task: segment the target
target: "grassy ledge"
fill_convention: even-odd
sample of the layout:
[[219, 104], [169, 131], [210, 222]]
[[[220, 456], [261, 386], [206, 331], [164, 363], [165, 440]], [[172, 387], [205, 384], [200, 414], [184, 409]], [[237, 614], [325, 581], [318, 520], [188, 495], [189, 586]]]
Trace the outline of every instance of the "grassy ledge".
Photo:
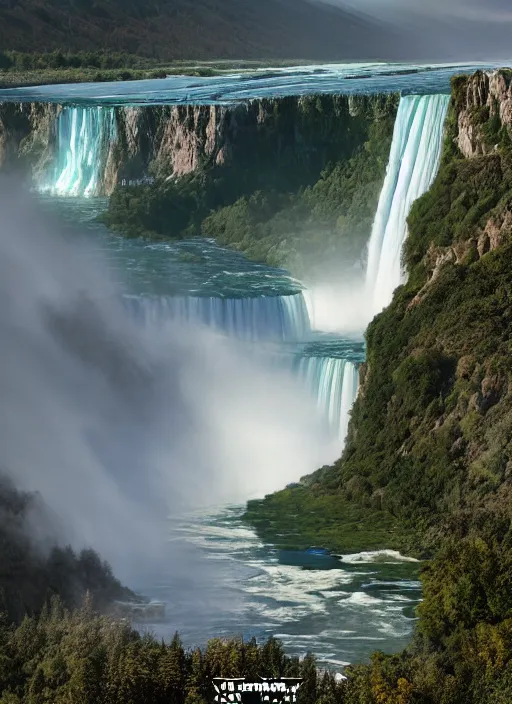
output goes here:
[[261, 500], [253, 500], [248, 503], [244, 520], [252, 525], [263, 542], [272, 544], [281, 549], [304, 549], [311, 545], [318, 544], [340, 553], [352, 553], [369, 550], [392, 549], [399, 550], [404, 549], [407, 543], [398, 521], [388, 513], [365, 508], [337, 496], [314, 492], [301, 486], [284, 490], [268, 496]]

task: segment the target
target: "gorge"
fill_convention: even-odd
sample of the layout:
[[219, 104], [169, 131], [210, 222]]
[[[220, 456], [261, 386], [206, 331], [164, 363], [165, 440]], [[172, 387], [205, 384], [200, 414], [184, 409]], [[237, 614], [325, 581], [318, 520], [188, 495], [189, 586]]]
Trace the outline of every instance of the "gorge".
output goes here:
[[[310, 636], [323, 664], [338, 666], [367, 658], [378, 638], [390, 653], [405, 645], [412, 630], [411, 609], [421, 600], [416, 575], [395, 551], [432, 561], [424, 574], [419, 626], [411, 648], [394, 657], [374, 656], [371, 665], [350, 668], [353, 685], [343, 701], [361, 703], [356, 687], [390, 702], [507, 702], [507, 656], [501, 656], [510, 641], [509, 333], [510, 139], [510, 74], [505, 71], [453, 78], [451, 101], [444, 83], [429, 95], [318, 95], [299, 98], [260, 98], [235, 106], [63, 106], [33, 102], [0, 104], [0, 162], [34, 181], [48, 205], [75, 198], [83, 219], [85, 197], [111, 196], [104, 221], [125, 235], [106, 234], [103, 224], [87, 220], [119, 267], [131, 262], [131, 281], [122, 304], [141, 326], [165, 327], [170, 322], [213, 329], [279, 370], [285, 367], [313, 398], [337, 448], [346, 441], [342, 458], [295, 482], [285, 490], [249, 502], [245, 518], [265, 543], [300, 548], [320, 539], [345, 557], [340, 571], [329, 577], [284, 571], [248, 530], [239, 513], [180, 527], [202, 545], [238, 536], [239, 579], [249, 585], [247, 592], [280, 610], [285, 632], [275, 627], [280, 615], [267, 613], [261, 632], [278, 633], [292, 653], [303, 652]], [[353, 311], [336, 310], [335, 332], [322, 333], [314, 321], [326, 318], [325, 299], [317, 293], [328, 286], [336, 309], [355, 305], [360, 327], [354, 336]], [[341, 614], [349, 627], [335, 634], [326, 626]], [[122, 187], [121, 179], [138, 180], [149, 176], [155, 181]], [[340, 298], [344, 287], [352, 290], [351, 298]], [[360, 628], [366, 614], [370, 629]], [[173, 264], [156, 264], [167, 256]]]

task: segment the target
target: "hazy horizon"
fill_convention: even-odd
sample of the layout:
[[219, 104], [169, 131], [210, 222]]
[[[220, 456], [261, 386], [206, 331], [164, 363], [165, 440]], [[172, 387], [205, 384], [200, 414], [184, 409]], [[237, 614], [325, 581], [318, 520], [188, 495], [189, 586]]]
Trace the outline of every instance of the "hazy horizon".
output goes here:
[[[478, 0], [455, 0], [448, 5], [440, 0], [432, 0], [428, 4], [413, 0], [311, 0], [320, 4], [327, 4], [352, 13], [364, 19], [375, 29], [395, 35], [402, 43], [404, 62], [424, 61], [441, 63], [449, 61], [455, 62], [478, 61], [510, 61], [511, 54], [510, 35], [512, 28], [512, 9], [506, 0], [492, 0], [485, 6]], [[361, 47], [361, 58], [372, 50], [365, 51], [365, 47]], [[389, 61], [395, 60], [390, 56]]]

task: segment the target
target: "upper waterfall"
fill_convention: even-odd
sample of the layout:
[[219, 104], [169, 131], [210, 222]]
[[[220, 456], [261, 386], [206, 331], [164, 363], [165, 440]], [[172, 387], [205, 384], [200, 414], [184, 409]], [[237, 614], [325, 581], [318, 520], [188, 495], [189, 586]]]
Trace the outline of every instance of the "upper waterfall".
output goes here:
[[448, 94], [447, 95], [406, 96], [401, 99], [396, 120], [387, 171], [378, 206], [369, 243], [366, 279], [366, 291], [369, 301], [371, 315], [377, 314], [390, 303], [394, 289], [402, 283], [401, 251], [407, 232], [407, 217], [414, 202], [429, 189], [437, 173], [441, 153], [445, 120], [450, 98]]
[[57, 195], [66, 196], [94, 196], [100, 194], [110, 145], [116, 141], [117, 133], [115, 109], [101, 106], [91, 107], [65, 107], [59, 114], [56, 127], [57, 135], [55, 159], [52, 172], [47, 178], [41, 189]]

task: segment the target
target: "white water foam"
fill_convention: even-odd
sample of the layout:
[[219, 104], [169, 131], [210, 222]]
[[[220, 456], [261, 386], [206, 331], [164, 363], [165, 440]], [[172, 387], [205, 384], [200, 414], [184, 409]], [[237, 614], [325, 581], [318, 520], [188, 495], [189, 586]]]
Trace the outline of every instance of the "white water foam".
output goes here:
[[56, 161], [51, 173], [45, 175], [45, 181], [40, 184], [40, 191], [62, 196], [80, 196], [87, 197], [100, 195], [105, 172], [106, 161], [110, 145], [117, 140], [117, 133], [115, 109], [110, 107], [95, 106], [81, 107], [64, 107], [57, 118], [57, 132]]
[[421, 562], [415, 558], [402, 555], [399, 551], [391, 550], [387, 549], [385, 550], [362, 552], [344, 555], [340, 556], [343, 562], [348, 563], [377, 563], [394, 564], [398, 562]]

